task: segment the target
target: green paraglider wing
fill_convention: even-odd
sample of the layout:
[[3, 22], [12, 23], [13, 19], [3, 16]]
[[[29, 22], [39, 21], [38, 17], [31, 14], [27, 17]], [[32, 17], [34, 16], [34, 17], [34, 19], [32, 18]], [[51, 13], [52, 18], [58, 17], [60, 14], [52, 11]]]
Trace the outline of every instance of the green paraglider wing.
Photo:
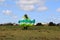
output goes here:
[[18, 23], [35, 23], [35, 20], [19, 20]]
[[20, 23], [20, 25], [24, 26], [24, 25], [28, 26], [26, 25], [32, 26], [30, 25], [34, 25], [35, 21], [36, 20], [30, 20], [30, 18], [25, 14], [23, 17], [25, 18], [23, 20], [19, 20], [18, 23]]

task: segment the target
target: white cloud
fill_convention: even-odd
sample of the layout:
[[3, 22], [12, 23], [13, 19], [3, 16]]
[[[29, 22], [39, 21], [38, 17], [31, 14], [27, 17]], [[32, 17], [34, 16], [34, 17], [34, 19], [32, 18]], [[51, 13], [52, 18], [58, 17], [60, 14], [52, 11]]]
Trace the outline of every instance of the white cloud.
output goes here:
[[17, 16], [16, 15], [11, 17], [14, 19], [17, 19]]
[[31, 12], [34, 8], [34, 6], [32, 5], [21, 5], [21, 7], [20, 5], [21, 9], [28, 11], [30, 10]]
[[55, 11], [60, 12], [60, 8], [59, 8]]
[[21, 4], [34, 4], [39, 2], [36, 0], [19, 0], [18, 3]]
[[39, 6], [38, 11], [45, 11], [49, 8], [43, 6], [41, 7], [40, 8]]
[[5, 0], [0, 0], [0, 5], [2, 5], [3, 4]]
[[[44, 6], [45, 5], [45, 1], [47, 0], [18, 0], [16, 3], [22, 10], [29, 11], [36, 9], [36, 5], [38, 5], [40, 8], [40, 6]], [[43, 10], [43, 9], [42, 8], [42, 10]]]
[[0, 0], [0, 2], [4, 2], [6, 0]]
[[8, 15], [14, 19], [17, 19], [17, 16], [14, 14], [13, 14], [11, 10], [3, 10], [2, 13], [5, 13], [3, 14]]
[[7, 15], [9, 15], [13, 12], [10, 10], [3, 10], [2, 12]]

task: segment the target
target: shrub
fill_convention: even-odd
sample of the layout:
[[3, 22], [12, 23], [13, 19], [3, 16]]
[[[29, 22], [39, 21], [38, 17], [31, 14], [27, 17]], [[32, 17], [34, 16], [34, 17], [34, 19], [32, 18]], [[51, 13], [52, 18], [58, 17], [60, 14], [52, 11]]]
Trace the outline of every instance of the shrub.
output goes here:
[[57, 26], [60, 26], [60, 23], [58, 23]]
[[47, 25], [52, 26], [56, 26], [56, 24], [52, 22], [48, 22], [50, 23]]
[[42, 23], [37, 23], [36, 26], [42, 26]]

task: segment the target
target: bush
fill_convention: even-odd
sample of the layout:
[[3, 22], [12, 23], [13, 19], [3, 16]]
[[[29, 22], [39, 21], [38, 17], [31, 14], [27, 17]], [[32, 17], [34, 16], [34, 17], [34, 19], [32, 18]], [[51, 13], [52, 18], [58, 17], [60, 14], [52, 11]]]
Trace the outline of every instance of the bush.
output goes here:
[[57, 26], [60, 26], [60, 23], [58, 23]]
[[42, 26], [42, 23], [37, 23], [36, 26]]
[[47, 25], [52, 26], [56, 26], [56, 24], [52, 22], [48, 22], [50, 23]]

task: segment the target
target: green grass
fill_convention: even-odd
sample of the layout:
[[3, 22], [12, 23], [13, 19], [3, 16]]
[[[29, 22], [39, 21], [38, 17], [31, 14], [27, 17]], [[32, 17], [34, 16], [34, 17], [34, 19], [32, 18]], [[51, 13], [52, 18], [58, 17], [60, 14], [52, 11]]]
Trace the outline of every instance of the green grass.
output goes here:
[[[27, 30], [51, 30], [56, 31], [60, 31], [60, 27], [58, 26], [32, 26], [27, 28], [29, 29]], [[6, 29], [4, 30], [10, 30], [17, 29], [21, 30], [25, 27], [17, 26], [0, 26], [0, 30]]]
[[60, 40], [60, 27], [58, 26], [36, 26], [28, 27], [28, 29], [26, 30], [21, 30], [24, 28], [20, 26], [0, 26], [0, 40]]

